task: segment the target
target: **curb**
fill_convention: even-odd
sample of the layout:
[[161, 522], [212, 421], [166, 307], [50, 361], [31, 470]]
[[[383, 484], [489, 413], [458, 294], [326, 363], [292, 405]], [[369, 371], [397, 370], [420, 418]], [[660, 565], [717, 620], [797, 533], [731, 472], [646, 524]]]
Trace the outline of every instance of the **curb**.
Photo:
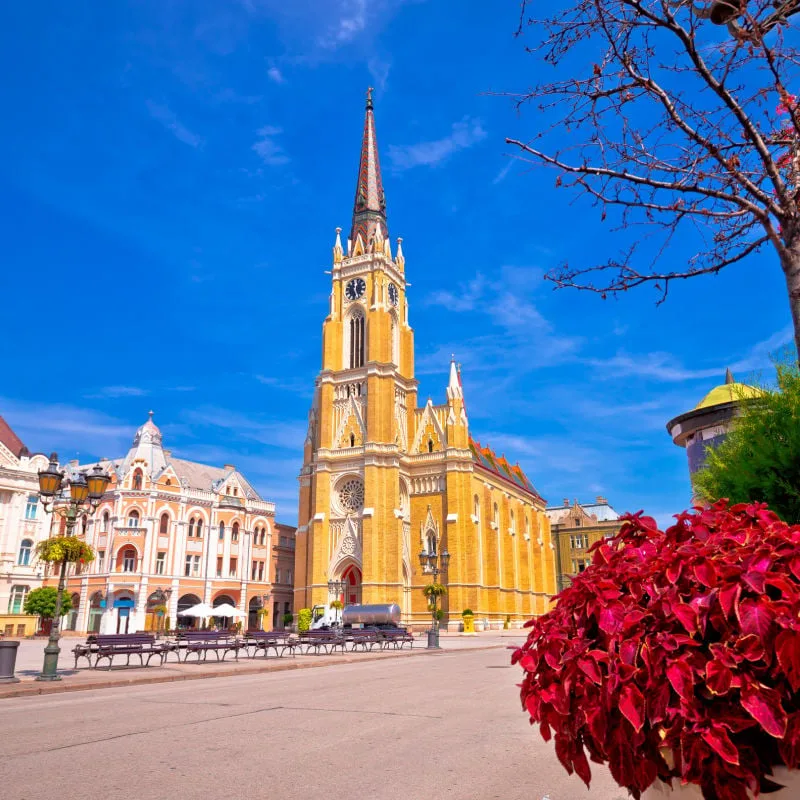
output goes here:
[[355, 657], [334, 657], [326, 660], [318, 659], [311, 661], [298, 663], [294, 661], [283, 662], [275, 661], [224, 672], [217, 672], [212, 670], [162, 675], [140, 675], [127, 679], [113, 680], [101, 680], [71, 685], [68, 680], [50, 683], [32, 681], [0, 686], [0, 701], [6, 699], [102, 689], [121, 688], [138, 685], [144, 685], [229, 677], [295, 670], [390, 659], [420, 656], [434, 656], [497, 649], [506, 649], [507, 645], [493, 644], [447, 650], [430, 651], [426, 649], [390, 651], [384, 654], [371, 653]]

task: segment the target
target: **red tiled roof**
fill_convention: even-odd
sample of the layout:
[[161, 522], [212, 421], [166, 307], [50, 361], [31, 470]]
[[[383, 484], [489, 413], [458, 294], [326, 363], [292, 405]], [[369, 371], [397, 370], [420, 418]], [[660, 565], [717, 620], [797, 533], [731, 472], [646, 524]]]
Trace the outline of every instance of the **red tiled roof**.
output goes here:
[[24, 444], [0, 414], [0, 442], [4, 445], [12, 452], [15, 457], [19, 457], [23, 450], [26, 449]]
[[504, 456], [499, 457], [488, 447], [483, 447], [474, 439], [470, 437], [469, 444], [474, 463], [492, 473], [510, 482], [519, 488], [534, 495], [538, 498], [542, 499], [535, 487], [525, 474], [519, 465], [510, 465]]

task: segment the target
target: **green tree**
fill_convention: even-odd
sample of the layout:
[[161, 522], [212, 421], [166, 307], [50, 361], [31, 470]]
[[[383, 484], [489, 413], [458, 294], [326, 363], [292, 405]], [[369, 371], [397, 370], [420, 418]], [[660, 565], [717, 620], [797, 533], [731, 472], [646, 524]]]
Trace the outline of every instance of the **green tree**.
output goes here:
[[298, 613], [298, 632], [304, 632], [310, 629], [312, 618], [312, 610], [308, 608], [302, 608]]
[[[58, 590], [54, 587], [46, 586], [32, 590], [27, 596], [24, 605], [24, 613], [37, 616], [43, 619], [52, 619], [55, 613]], [[72, 600], [70, 594], [64, 593], [62, 600], [61, 611], [62, 615], [72, 611]]]
[[777, 389], [765, 388], [762, 397], [742, 404], [741, 413], [735, 420], [725, 441], [718, 447], [708, 451], [705, 467], [694, 477], [694, 489], [697, 496], [708, 503], [725, 497], [733, 503], [757, 501], [767, 503], [773, 511], [790, 524], [800, 523], [800, 371], [793, 362], [777, 365]]

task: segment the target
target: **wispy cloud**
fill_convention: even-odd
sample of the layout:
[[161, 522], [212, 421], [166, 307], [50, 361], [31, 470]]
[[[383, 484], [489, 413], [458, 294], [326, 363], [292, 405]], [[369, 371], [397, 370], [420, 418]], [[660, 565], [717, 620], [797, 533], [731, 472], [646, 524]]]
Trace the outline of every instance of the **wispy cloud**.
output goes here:
[[335, 48], [346, 44], [350, 42], [366, 29], [367, 23], [367, 0], [340, 0], [336, 5], [337, 15], [335, 20], [327, 31], [319, 40], [319, 44], [325, 48]]
[[480, 120], [468, 117], [464, 117], [461, 121], [453, 124], [450, 134], [440, 139], [408, 145], [390, 145], [387, 152], [395, 170], [401, 171], [420, 166], [434, 166], [444, 161], [457, 152], [471, 147], [486, 138], [487, 134]]
[[743, 373], [768, 367], [777, 351], [791, 342], [793, 338], [793, 331], [790, 325], [773, 334], [766, 339], [753, 345], [743, 357], [732, 359], [731, 363], [718, 365], [708, 368], [693, 368], [685, 366], [673, 354], [662, 352], [654, 352], [642, 354], [630, 354], [619, 350], [613, 357], [606, 359], [588, 359], [585, 363], [597, 369], [599, 377], [609, 379], [631, 376], [665, 382], [678, 382], [701, 379], [720, 378], [727, 366], [735, 373]]
[[249, 416], [229, 409], [207, 406], [185, 412], [184, 420], [192, 425], [213, 427], [226, 430], [239, 439], [250, 440], [275, 447], [288, 449], [296, 453], [301, 453], [307, 430], [306, 421], [295, 421], [263, 419], [257, 416]]
[[101, 388], [95, 392], [83, 396], [90, 399], [108, 398], [135, 397], [145, 396], [149, 394], [149, 391], [141, 387], [118, 385], [114, 385]]
[[172, 133], [178, 140], [194, 148], [200, 147], [203, 143], [203, 139], [198, 135], [189, 130], [177, 117], [171, 109], [164, 105], [148, 100], [147, 107], [151, 117]]
[[282, 132], [281, 128], [267, 125], [257, 131], [258, 137], [252, 148], [266, 165], [273, 166], [279, 166], [288, 163], [290, 159], [276, 139]]
[[493, 184], [496, 185], [502, 182], [506, 178], [510, 171], [513, 165], [513, 161], [509, 160], [507, 164], [503, 166], [492, 181]]
[[389, 74], [391, 67], [391, 63], [376, 56], [369, 59], [367, 66], [375, 88], [380, 92], [385, 90]]
[[275, 66], [271, 66], [267, 71], [267, 75], [269, 79], [278, 84], [284, 84], [286, 80], [281, 71]]

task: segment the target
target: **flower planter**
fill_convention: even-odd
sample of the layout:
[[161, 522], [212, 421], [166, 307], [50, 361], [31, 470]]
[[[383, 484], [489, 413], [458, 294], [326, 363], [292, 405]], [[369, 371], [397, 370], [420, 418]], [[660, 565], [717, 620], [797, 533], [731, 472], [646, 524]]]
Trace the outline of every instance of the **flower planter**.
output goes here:
[[467, 615], [462, 617], [463, 621], [463, 629], [464, 633], [475, 633], [474, 620], [473, 615]]
[[[702, 792], [699, 786], [693, 784], [682, 785], [678, 779], [673, 779], [671, 786], [658, 780], [642, 794], [642, 800], [703, 800]], [[773, 767], [773, 776], [774, 782], [786, 787], [776, 792], [760, 796], [766, 800], [788, 800], [800, 797], [800, 771], [790, 771], [781, 766]]]

